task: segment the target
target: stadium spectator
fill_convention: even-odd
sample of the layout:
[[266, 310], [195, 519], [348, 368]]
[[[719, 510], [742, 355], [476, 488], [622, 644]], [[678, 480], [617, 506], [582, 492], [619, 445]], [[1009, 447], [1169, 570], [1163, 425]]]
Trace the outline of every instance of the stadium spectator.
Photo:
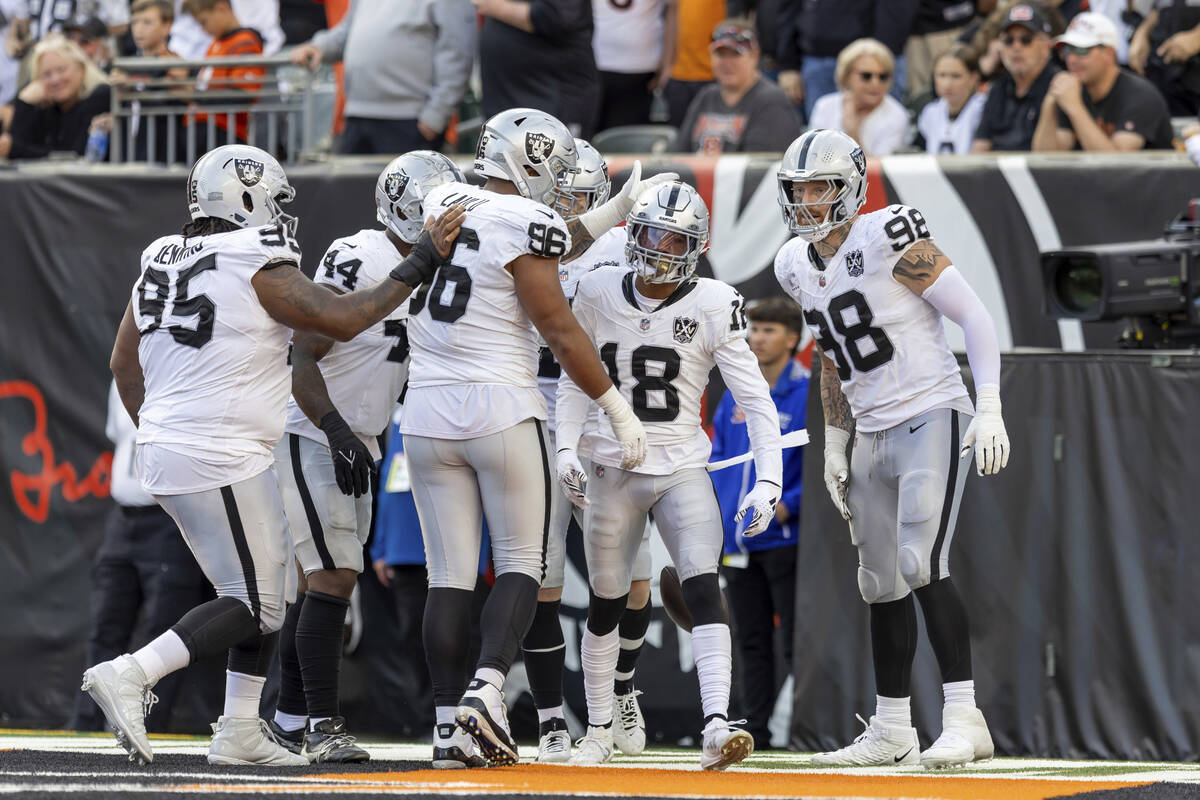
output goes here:
[[673, 63], [678, 22], [678, 6], [676, 0], [640, 0], [628, 3], [603, 1], [593, 2], [595, 31], [593, 47], [601, 84], [601, 94], [595, 130], [603, 130], [617, 126], [649, 123], [653, 93], [665, 85]]
[[482, 78], [482, 114], [485, 119], [510, 108], [521, 107], [534, 108], [550, 114], [564, 123], [574, 136], [590, 138], [594, 130], [601, 88], [592, 47], [594, 24], [590, 0], [471, 0], [484, 18], [479, 47]]
[[[968, 26], [960, 37], [959, 42], [968, 46], [978, 60], [982, 79], [987, 81], [1003, 73], [1006, 68], [1003, 61], [1004, 43], [1003, 35], [1011, 27], [1010, 14], [1016, 6], [1027, 6], [1035, 10], [1047, 27], [1047, 34], [1051, 37], [1061, 34], [1066, 29], [1066, 23], [1058, 9], [1053, 4], [1034, 0], [1002, 0], [986, 17], [980, 18]], [[1024, 11], [1017, 16], [1024, 16]]]
[[[264, 55], [273, 55], [283, 46], [285, 38], [280, 23], [279, 0], [231, 0], [233, 13], [243, 25], [258, 32], [263, 42], [262, 49]], [[183, 10], [183, 0], [174, 0], [176, 12], [168, 47], [185, 60], [200, 60], [204, 58], [213, 40], [213, 36], [205, 31], [194, 17]]]
[[311, 42], [297, 47], [290, 56], [294, 62], [314, 68], [321, 62], [344, 61], [346, 74], [346, 123], [340, 146], [341, 152], [398, 154], [417, 149], [440, 149], [449, 124], [465, 92], [472, 65], [476, 36], [473, 12], [469, 0], [422, 0], [400, 7], [391, 4], [356, 0], [334, 28], [317, 33]]
[[63, 28], [64, 35], [79, 46], [93, 63], [104, 72], [108, 72], [111, 61], [111, 44], [107, 26], [98, 17], [87, 17], [66, 24]]
[[1051, 22], [1040, 7], [1032, 3], [1019, 3], [1010, 7], [1004, 17], [1005, 24], [999, 37], [1001, 59], [1006, 72], [992, 81], [972, 147], [972, 152], [1005, 151], [1027, 151], [1031, 149], [1041, 107], [1053, 77], [1060, 70], [1051, 59]]
[[906, 67], [905, 74], [907, 98], [911, 100], [922, 96], [933, 90], [932, 84], [936, 63], [941, 55], [949, 51], [975, 14], [976, 3], [970, 0], [920, 0], [914, 20], [911, 32], [904, 49]]
[[980, 77], [978, 65], [964, 46], [959, 45], [934, 60], [934, 85], [937, 98], [923, 108], [917, 120], [918, 137], [915, 144], [931, 154], [970, 154], [974, 135], [979, 123], [987, 97], [978, 91]]
[[[711, 473], [722, 512], [724, 531], [724, 552], [722, 566], [740, 660], [741, 713], [747, 718], [746, 729], [753, 737], [755, 751], [770, 748], [769, 720], [780, 684], [787, 675], [776, 675], [777, 654], [790, 672], [792, 660], [803, 453], [801, 447], [783, 450], [783, 484], [774, 519], [763, 533], [748, 539], [742, 534], [749, 520], [737, 522], [733, 518], [756, 479], [753, 463]], [[754, 302], [745, 309], [750, 322], [749, 345], [770, 388], [783, 433], [805, 428], [809, 377], [807, 368], [793, 359], [804, 328], [801, 308], [788, 298], [777, 296]], [[722, 398], [713, 417], [713, 446], [710, 460], [715, 461], [750, 451], [750, 442], [744, 414], [728, 391]], [[775, 646], [776, 627], [779, 633], [780, 647]]]
[[1130, 41], [1145, 18], [1153, 12], [1156, 0], [1089, 0], [1089, 10], [1106, 16], [1118, 30], [1117, 57], [1119, 65], [1128, 65], [1129, 59]]
[[710, 48], [712, 32], [726, 16], [725, 0], [676, 0], [678, 23], [676, 53], [668, 81], [663, 92], [669, 111], [669, 123], [678, 129], [681, 125], [692, 101], [699, 92], [713, 81]]
[[[869, 37], [883, 42], [894, 56], [900, 54], [913, 28], [919, 0], [779, 0], [779, 41], [777, 53], [780, 85], [795, 103], [803, 99], [807, 116], [811, 119], [816, 100], [837, 91], [836, 73], [839, 54], [854, 41]], [[903, 58], [892, 58], [895, 62], [893, 87], [898, 100], [905, 85]]]
[[30, 40], [36, 43], [54, 32], [65, 32], [69, 26], [91, 18], [98, 18], [106, 28], [106, 35], [116, 37], [123, 35], [128, 30], [129, 18], [129, 0], [27, 0]]
[[1086, 12], [1075, 16], [1064, 35], [1055, 40], [1066, 53], [1067, 71], [1054, 76], [1042, 105], [1041, 114], [1033, 139], [1033, 150], [1041, 151], [1078, 149], [1103, 152], [1171, 148], [1173, 135], [1167, 103], [1152, 83], [1143, 78], [1120, 69], [1116, 60], [1117, 31], [1111, 21], [1098, 13]]
[[[140, 111], [182, 104], [178, 101], [157, 99], [137, 101], [137, 110], [131, 123], [134, 130], [134, 160], [167, 163], [184, 160], [180, 152], [183, 139], [179, 118], [166, 115], [143, 115]], [[131, 9], [131, 33], [139, 56], [155, 58], [178, 58], [168, 48], [167, 43], [174, 18], [174, 7], [171, 0], [134, 0]], [[132, 83], [140, 90], [146, 81], [159, 80], [168, 77], [179, 80], [186, 79], [188, 73], [185, 68], [169, 69], [153, 69], [143, 68], [131, 74], [114, 69], [109, 76], [113, 83]], [[168, 152], [169, 130], [176, 127], [176, 152]], [[150, 128], [154, 128], [154, 154], [149, 153]]]
[[0, 0], [0, 108], [6, 106], [15, 96], [18, 88], [17, 77], [24, 33], [28, 30], [28, 21], [25, 0]]
[[810, 119], [810, 128], [841, 130], [860, 143], [865, 154], [875, 156], [889, 155], [904, 146], [908, 137], [909, 117], [903, 105], [889, 93], [895, 76], [895, 63], [892, 52], [883, 43], [873, 39], [860, 39], [847, 46], [837, 57], [836, 83], [840, 91], [820, 97], [814, 104]]
[[1200, 6], [1194, 2], [1178, 2], [1174, 0], [1155, 0], [1155, 5], [1135, 33], [1129, 47], [1129, 66], [1147, 78], [1165, 95], [1171, 115], [1178, 116], [1193, 116], [1200, 112]]
[[705, 88], [692, 101], [674, 144], [674, 151], [713, 155], [725, 152], [782, 152], [802, 128], [795, 109], [781, 89], [761, 75], [758, 66], [761, 53], [754, 29], [743, 21], [729, 20], [719, 25], [712, 35], [710, 50], [716, 83]]
[[76, 44], [59, 35], [53, 35], [35, 45], [32, 58], [34, 79], [18, 93], [8, 131], [0, 136], [0, 158], [21, 159], [44, 158], [52, 152], [69, 151], [84, 155], [90, 128], [107, 128], [110, 124], [110, 90], [106, 78]]
[[[213, 37], [205, 58], [256, 55], [263, 54], [263, 39], [257, 30], [243, 27], [233, 10], [230, 0], [184, 0], [183, 11], [194, 17], [206, 33]], [[265, 74], [265, 68], [252, 66], [208, 66], [199, 71], [196, 82], [197, 97], [195, 102], [202, 106], [206, 104], [203, 94], [206, 90], [233, 90], [247, 93], [246, 103], [253, 102], [253, 94], [261, 88], [260, 80]], [[229, 133], [235, 134], [237, 143], [247, 144], [249, 120], [247, 111], [234, 114], [234, 130], [229, 132], [229, 114], [219, 112], [212, 115], [212, 121], [219, 130], [214, 141], [209, 141], [207, 112], [194, 113], [191, 120], [196, 132], [196, 153], [200, 154], [219, 144], [229, 143]], [[216, 105], [243, 105], [235, 100], [226, 98], [211, 101]]]
[[[145, 638], [152, 639], [163, 633], [191, 608], [208, 599], [209, 585], [173, 520], [142, 487], [135, 473], [133, 462], [137, 430], [121, 402], [114, 382], [110, 387], [105, 434], [114, 445], [110, 490], [115, 503], [106, 520], [104, 537], [93, 562], [91, 620], [86, 649], [87, 664], [113, 659], [130, 647], [141, 610], [145, 613]], [[147, 716], [147, 731], [167, 732], [171, 710], [185, 673], [180, 671], [165, 678], [155, 686], [158, 701]], [[103, 731], [104, 715], [87, 694], [79, 694], [70, 727], [74, 730]]]

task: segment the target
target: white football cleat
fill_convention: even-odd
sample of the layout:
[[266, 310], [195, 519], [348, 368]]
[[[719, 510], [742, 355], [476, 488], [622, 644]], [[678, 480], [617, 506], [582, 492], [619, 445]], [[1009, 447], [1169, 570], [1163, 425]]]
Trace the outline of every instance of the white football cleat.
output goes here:
[[644, 751], [646, 743], [645, 721], [636, 698], [643, 693], [635, 690], [625, 694], [614, 694], [613, 703], [613, 743], [624, 755], [633, 756], [639, 755]]
[[435, 725], [432, 765], [434, 769], [457, 769], [486, 767], [488, 762], [478, 753], [474, 739], [455, 723]]
[[876, 716], [872, 716], [869, 723], [857, 717], [867, 727], [853, 743], [836, 751], [814, 754], [811, 763], [815, 766], [827, 767], [848, 766], [904, 766], [918, 764], [920, 755], [919, 744], [916, 730], [912, 727], [888, 727]]
[[569, 763], [573, 765], [600, 765], [610, 760], [613, 753], [613, 746], [612, 727], [603, 727], [589, 726], [586, 735], [576, 743], [576, 751], [571, 757]]
[[490, 767], [516, 764], [519, 760], [517, 746], [511, 735], [503, 695], [500, 689], [480, 679], [472, 679], [456, 710], [457, 722], [475, 741], [480, 753], [487, 761]]
[[153, 755], [145, 728], [145, 716], [157, 700], [142, 669], [130, 655], [121, 655], [111, 660], [103, 662], [88, 669], [83, 674], [81, 690], [87, 691], [103, 712], [118, 742], [129, 754], [130, 760], [151, 763]]
[[564, 719], [560, 718], [552, 718], [539, 725], [540, 734], [537, 763], [567, 763], [571, 758], [571, 738]]
[[307, 766], [310, 762], [305, 756], [292, 752], [276, 742], [265, 720], [257, 717], [240, 718], [221, 715], [212, 726], [214, 735], [211, 741], [207, 760], [209, 764], [224, 765]]
[[753, 751], [753, 737], [746, 731], [731, 727], [726, 723], [708, 728], [704, 731], [701, 764], [703, 770], [721, 771], [747, 758]]
[[943, 709], [943, 731], [936, 741], [920, 755], [921, 765], [928, 769], [936, 769], [962, 766], [968, 763], [991, 759], [994, 754], [994, 746], [985, 720], [979, 708], [962, 704], [948, 704]]

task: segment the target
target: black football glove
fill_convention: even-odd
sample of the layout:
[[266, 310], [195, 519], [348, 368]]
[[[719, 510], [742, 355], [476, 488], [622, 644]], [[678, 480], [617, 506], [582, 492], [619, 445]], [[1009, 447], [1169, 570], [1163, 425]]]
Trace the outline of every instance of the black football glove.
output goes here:
[[423, 230], [416, 243], [413, 244], [408, 256], [390, 272], [390, 277], [408, 285], [414, 289], [432, 278], [434, 273], [444, 260], [438, 251], [428, 230]]
[[357, 498], [370, 492], [372, 477], [375, 466], [373, 457], [367, 447], [352, 431], [340, 414], [335, 410], [326, 414], [320, 421], [320, 427], [328, 439], [338, 487], [343, 494]]

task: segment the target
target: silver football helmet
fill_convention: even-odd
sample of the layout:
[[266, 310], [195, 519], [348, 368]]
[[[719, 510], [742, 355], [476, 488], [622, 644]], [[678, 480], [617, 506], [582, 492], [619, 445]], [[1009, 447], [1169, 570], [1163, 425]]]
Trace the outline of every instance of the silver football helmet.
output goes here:
[[627, 218], [625, 256], [630, 265], [647, 283], [677, 283], [688, 279], [695, 273], [701, 254], [707, 251], [709, 243], [709, 212], [698, 191], [689, 185], [681, 182], [668, 182], [650, 186], [638, 196]]
[[253, 146], [235, 144], [217, 147], [197, 159], [190, 172], [187, 183], [188, 209], [193, 221], [206, 216], [227, 220], [243, 228], [280, 224], [295, 236], [296, 218], [283, 212], [281, 205], [294, 199], [295, 193], [278, 161], [265, 151]]
[[[791, 232], [810, 242], [820, 241], [834, 228], [851, 220], [865, 203], [867, 189], [866, 162], [862, 149], [854, 139], [839, 130], [815, 129], [803, 133], [786, 150], [777, 174], [781, 212]], [[794, 192], [796, 182], [824, 181], [827, 187], [820, 199], [812, 202], [798, 202]], [[817, 211], [822, 206], [829, 206], [818, 219]]]
[[453, 182], [465, 182], [462, 173], [450, 159], [440, 153], [428, 150], [417, 150], [397, 157], [386, 166], [377, 179], [375, 194], [378, 221], [404, 241], [411, 244], [416, 242], [424, 226], [423, 200], [428, 191], [437, 186]]
[[497, 113], [483, 126], [477, 149], [474, 170], [480, 176], [513, 182], [521, 195], [552, 207], [561, 199], [570, 199], [571, 179], [576, 170], [577, 155], [574, 138], [564, 124], [549, 114], [534, 109], [517, 108]]
[[[571, 191], [573, 196], [571, 200], [564, 202], [560, 200], [555, 209], [566, 219], [574, 218], [603, 204], [608, 200], [611, 192], [611, 181], [606, 162], [602, 155], [585, 139], [575, 138], [575, 143], [577, 154], [577, 171], [571, 175]], [[578, 205], [580, 197], [585, 201], [581, 210]]]

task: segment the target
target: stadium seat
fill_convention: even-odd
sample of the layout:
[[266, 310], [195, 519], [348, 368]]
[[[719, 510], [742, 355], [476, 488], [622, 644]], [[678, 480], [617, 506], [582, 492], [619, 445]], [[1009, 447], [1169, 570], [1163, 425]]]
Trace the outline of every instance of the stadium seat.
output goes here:
[[596, 149], [605, 154], [633, 154], [650, 153], [657, 154], [666, 152], [674, 140], [677, 132], [675, 127], [668, 125], [631, 125], [611, 128], [593, 135], [591, 142]]

